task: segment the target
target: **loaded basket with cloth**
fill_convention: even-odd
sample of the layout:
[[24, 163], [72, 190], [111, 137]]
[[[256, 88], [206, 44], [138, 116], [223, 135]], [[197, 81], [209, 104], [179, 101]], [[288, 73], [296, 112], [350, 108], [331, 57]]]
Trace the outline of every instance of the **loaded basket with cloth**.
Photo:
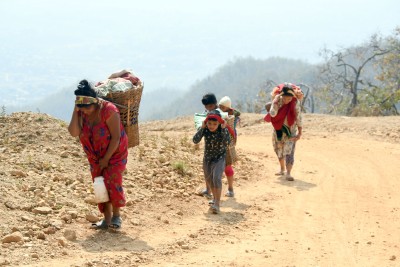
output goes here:
[[139, 78], [134, 75], [132, 71], [128, 69], [125, 69], [112, 74], [104, 81], [97, 83], [95, 89], [99, 96], [99, 97], [111, 102], [119, 109], [121, 121], [124, 126], [128, 139], [128, 147], [133, 147], [139, 145], [139, 127], [138, 123], [139, 109], [144, 83]]
[[[267, 102], [266, 107], [267, 113], [264, 118], [264, 121], [271, 123], [275, 130], [277, 135], [277, 139], [280, 141], [284, 133], [290, 138], [292, 134], [290, 130], [290, 126], [294, 123], [296, 117], [295, 112], [295, 107], [298, 101], [302, 100], [304, 96], [300, 88], [294, 84], [288, 83], [283, 83], [273, 88], [271, 95], [272, 99], [272, 102]], [[277, 114], [273, 117], [271, 116], [270, 111], [272, 105], [274, 100], [278, 95], [278, 97], [287, 96], [291, 96], [292, 98], [290, 102], [286, 104], [282, 105]]]

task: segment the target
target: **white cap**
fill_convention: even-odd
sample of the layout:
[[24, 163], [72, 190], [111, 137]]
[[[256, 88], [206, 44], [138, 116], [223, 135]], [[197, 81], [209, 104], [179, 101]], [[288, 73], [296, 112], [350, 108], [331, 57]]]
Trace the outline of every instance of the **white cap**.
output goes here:
[[218, 104], [228, 108], [231, 108], [231, 100], [228, 96], [224, 96], [223, 99], [222, 97]]

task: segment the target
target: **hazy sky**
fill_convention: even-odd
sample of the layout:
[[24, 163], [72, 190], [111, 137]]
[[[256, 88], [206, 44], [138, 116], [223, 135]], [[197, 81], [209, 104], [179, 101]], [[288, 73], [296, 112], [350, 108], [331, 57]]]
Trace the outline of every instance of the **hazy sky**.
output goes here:
[[[396, 26], [400, 26], [399, 16], [400, 0], [302, 0], [249, 0], [245, 1], [227, 0], [203, 0], [199, 1], [179, 0], [144, 0], [140, 1], [118, 0], [69, 0], [65, 1], [51, 0], [0, 0], [0, 31], [2, 35], [0, 46], [0, 85], [22, 74], [31, 83], [59, 75], [59, 79], [50, 90], [57, 90], [75, 83], [81, 78], [100, 80], [112, 72], [130, 66], [145, 82], [147, 90], [154, 90], [164, 86], [185, 89], [197, 80], [211, 74], [220, 66], [237, 57], [267, 58], [273, 56], [278, 56], [299, 59], [314, 63], [319, 61], [318, 51], [324, 46], [334, 49], [362, 43], [374, 33], [391, 34]], [[21, 93], [28, 94], [27, 90], [21, 87]], [[0, 88], [0, 93], [4, 94], [4, 89]]]

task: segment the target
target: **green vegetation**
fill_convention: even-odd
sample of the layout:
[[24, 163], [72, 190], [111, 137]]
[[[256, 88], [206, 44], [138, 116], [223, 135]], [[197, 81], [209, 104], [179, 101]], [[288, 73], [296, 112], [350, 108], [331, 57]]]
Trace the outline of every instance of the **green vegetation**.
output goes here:
[[188, 171], [188, 166], [185, 162], [181, 161], [175, 161], [171, 163], [173, 170], [180, 174], [181, 175], [185, 175]]

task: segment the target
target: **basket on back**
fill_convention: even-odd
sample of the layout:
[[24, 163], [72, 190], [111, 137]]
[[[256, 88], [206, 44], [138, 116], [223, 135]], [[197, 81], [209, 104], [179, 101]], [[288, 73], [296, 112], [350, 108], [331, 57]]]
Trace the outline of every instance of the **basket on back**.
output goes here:
[[[227, 150], [226, 165], [231, 165], [237, 161], [237, 155], [235, 147], [236, 143], [236, 138], [233, 136], [231, 136], [231, 140], [230, 145], [229, 145]], [[229, 115], [225, 120], [230, 128], [234, 130], [235, 130], [235, 116], [233, 115]]]
[[139, 128], [138, 124], [139, 108], [143, 89], [144, 85], [141, 81], [138, 85], [133, 88], [123, 92], [109, 92], [105, 98], [106, 99], [114, 103], [120, 111], [120, 115], [121, 121], [125, 128], [125, 130], [128, 136], [128, 147], [133, 147], [139, 145]]

